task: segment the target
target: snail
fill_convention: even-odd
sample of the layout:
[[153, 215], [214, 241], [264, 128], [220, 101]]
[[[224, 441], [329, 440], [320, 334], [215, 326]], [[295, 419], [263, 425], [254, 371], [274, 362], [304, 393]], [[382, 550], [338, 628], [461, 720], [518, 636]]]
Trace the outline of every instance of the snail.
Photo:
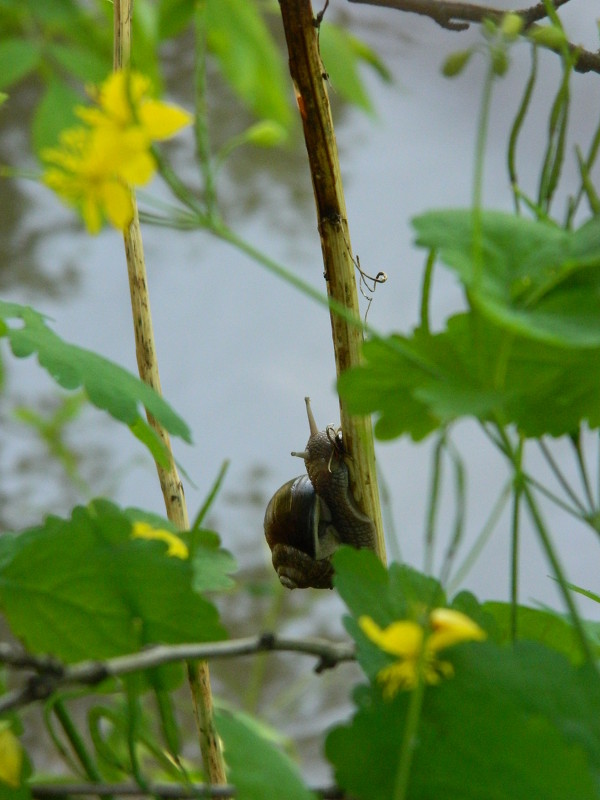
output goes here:
[[359, 548], [375, 549], [375, 526], [371, 519], [359, 510], [351, 493], [341, 431], [330, 424], [323, 432], [318, 430], [312, 412], [309, 398], [305, 398], [310, 431], [310, 436], [304, 451], [291, 453], [304, 459], [307, 473], [285, 483], [274, 495], [267, 506], [264, 523], [265, 536], [272, 553], [272, 562], [281, 583], [288, 588], [332, 588], [333, 567], [330, 558], [342, 543]]

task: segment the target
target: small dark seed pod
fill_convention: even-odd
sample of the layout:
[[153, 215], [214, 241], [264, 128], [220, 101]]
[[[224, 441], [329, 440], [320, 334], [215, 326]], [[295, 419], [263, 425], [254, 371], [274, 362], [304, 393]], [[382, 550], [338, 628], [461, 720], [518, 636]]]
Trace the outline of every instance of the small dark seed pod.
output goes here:
[[333, 572], [330, 558], [342, 542], [357, 547], [375, 548], [375, 530], [373, 522], [357, 508], [349, 488], [349, 477], [340, 433], [330, 426], [324, 431], [319, 431], [311, 411], [309, 398], [305, 398], [311, 434], [304, 452], [291, 454], [303, 457], [308, 474], [289, 481], [278, 490], [270, 501], [265, 514], [265, 535], [272, 552], [273, 563], [282, 584], [289, 588], [331, 588]]

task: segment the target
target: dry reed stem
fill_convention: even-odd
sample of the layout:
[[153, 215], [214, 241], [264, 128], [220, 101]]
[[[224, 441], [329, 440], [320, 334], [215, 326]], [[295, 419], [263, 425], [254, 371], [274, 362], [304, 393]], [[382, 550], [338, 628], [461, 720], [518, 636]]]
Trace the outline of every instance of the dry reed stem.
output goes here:
[[[309, 0], [279, 0], [288, 49], [290, 71], [303, 126], [314, 192], [328, 297], [351, 311], [359, 324], [352, 324], [330, 310], [337, 375], [361, 363], [362, 334], [355, 276], [355, 264], [352, 252], [336, 142], [326, 85], [327, 77], [319, 54], [318, 31]], [[359, 507], [374, 521], [377, 533], [377, 554], [385, 564], [386, 555], [376, 470], [371, 417], [352, 417], [340, 397], [340, 416], [345, 446], [349, 454], [352, 491]]]
[[[132, 191], [134, 213], [132, 222], [124, 235], [124, 242], [128, 271], [135, 339], [137, 364], [140, 378], [161, 394], [161, 388], [153, 329], [141, 231], [135, 195]], [[211, 784], [226, 784], [225, 769], [218, 737], [214, 726], [213, 707], [208, 664], [204, 662], [187, 662], [188, 677], [198, 725], [200, 747], [207, 776]], [[169, 452], [169, 468], [156, 464], [168, 518], [181, 529], [190, 528], [183, 487], [174, 461], [168, 432], [148, 413], [148, 421]], [[127, 68], [130, 61], [132, 0], [114, 0], [114, 41], [113, 66], [115, 70]]]

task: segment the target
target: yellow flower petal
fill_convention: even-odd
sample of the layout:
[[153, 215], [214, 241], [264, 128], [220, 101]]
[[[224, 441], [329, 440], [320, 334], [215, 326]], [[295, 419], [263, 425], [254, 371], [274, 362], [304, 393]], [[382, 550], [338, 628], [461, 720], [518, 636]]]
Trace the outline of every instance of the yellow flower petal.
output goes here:
[[361, 616], [358, 621], [361, 628], [368, 637], [383, 650], [391, 654], [406, 657], [414, 657], [420, 653], [423, 641], [424, 631], [417, 623], [409, 620], [395, 622], [382, 630], [369, 616]]
[[432, 611], [430, 617], [430, 623], [432, 631], [428, 639], [428, 646], [435, 652], [457, 643], [468, 641], [479, 641], [486, 638], [486, 634], [476, 623], [463, 613], [448, 608], [439, 608]]
[[20, 787], [20, 782], [23, 759], [23, 749], [18, 739], [8, 727], [3, 727], [0, 731], [0, 781], [14, 788]]
[[132, 537], [163, 541], [168, 544], [167, 555], [183, 559], [188, 558], [189, 553], [186, 545], [178, 536], [167, 530], [153, 528], [150, 524], [138, 521], [133, 523], [132, 530]]
[[416, 663], [413, 661], [399, 661], [380, 670], [377, 675], [377, 681], [382, 685], [384, 698], [391, 699], [401, 690], [411, 690], [415, 688], [418, 680]]
[[191, 123], [193, 119], [192, 115], [183, 109], [155, 100], [147, 100], [139, 107], [139, 121], [149, 137], [153, 140], [167, 139]]
[[102, 205], [109, 220], [114, 227], [124, 232], [133, 220], [133, 205], [131, 191], [126, 185], [117, 181], [113, 181], [105, 184], [102, 188]]
[[423, 628], [415, 622], [410, 620], [397, 621], [382, 629], [368, 616], [361, 616], [357, 622], [367, 637], [385, 652], [397, 656], [398, 660], [380, 670], [377, 675], [378, 682], [382, 684], [384, 697], [389, 700], [400, 690], [413, 690], [416, 686], [420, 678], [430, 684], [437, 684], [444, 678], [451, 678], [454, 673], [453, 664], [437, 659], [437, 652], [446, 647], [464, 641], [485, 639], [487, 635], [475, 622], [461, 612], [440, 608], [430, 612], [429, 623], [431, 631], [427, 637]]

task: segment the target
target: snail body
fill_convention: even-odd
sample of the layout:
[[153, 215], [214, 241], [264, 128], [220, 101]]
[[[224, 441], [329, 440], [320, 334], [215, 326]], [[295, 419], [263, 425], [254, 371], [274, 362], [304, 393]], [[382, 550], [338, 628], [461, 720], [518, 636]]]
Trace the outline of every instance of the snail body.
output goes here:
[[290, 480], [277, 491], [267, 506], [264, 525], [266, 539], [271, 549], [273, 565], [282, 584], [288, 588], [331, 588], [333, 573], [331, 557], [340, 544], [348, 544], [357, 547], [375, 548], [375, 528], [373, 522], [357, 508], [350, 489], [350, 483], [341, 434], [331, 425], [323, 431], [318, 430], [310, 406], [309, 398], [305, 398], [310, 429], [310, 436], [304, 451], [291, 453], [304, 459], [307, 474]]

